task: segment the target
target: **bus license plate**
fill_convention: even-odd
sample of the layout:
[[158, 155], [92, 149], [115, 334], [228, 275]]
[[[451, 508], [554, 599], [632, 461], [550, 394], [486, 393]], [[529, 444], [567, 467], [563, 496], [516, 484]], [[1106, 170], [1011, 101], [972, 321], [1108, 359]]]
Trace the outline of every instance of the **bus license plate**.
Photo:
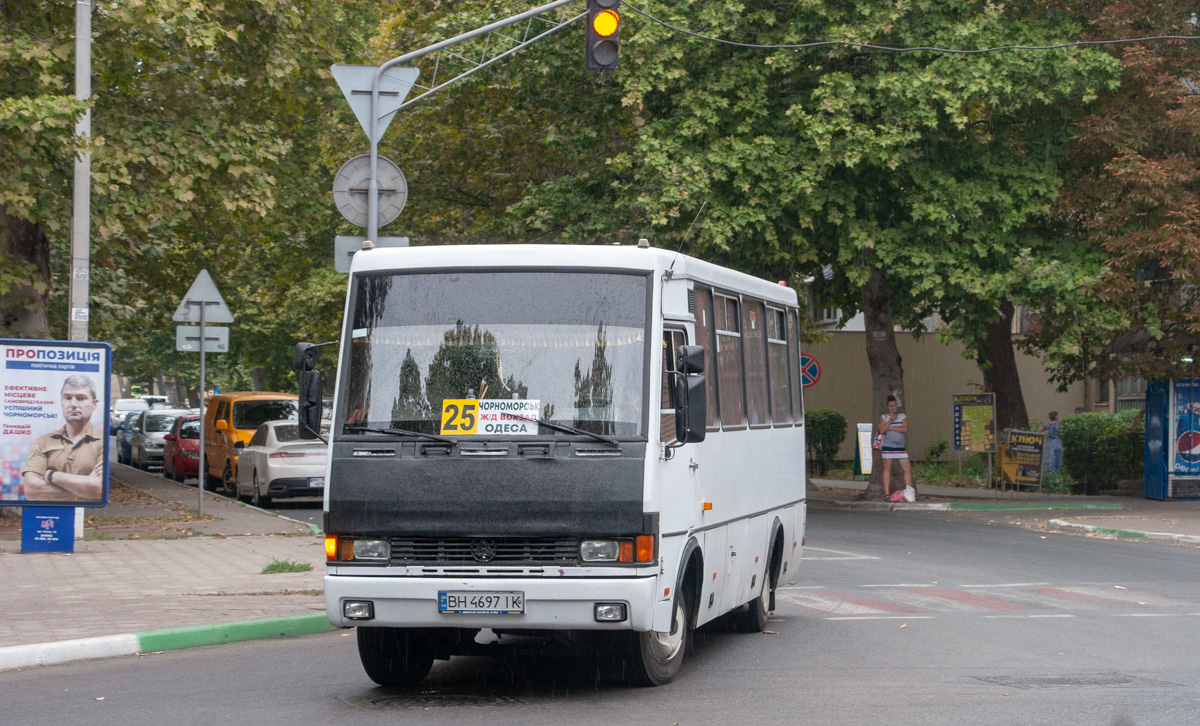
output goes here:
[[309, 482], [309, 487], [324, 487], [325, 483], [325, 477], [310, 477]]
[[439, 611], [443, 613], [458, 614], [524, 614], [524, 592], [464, 591], [440, 591], [439, 596]]

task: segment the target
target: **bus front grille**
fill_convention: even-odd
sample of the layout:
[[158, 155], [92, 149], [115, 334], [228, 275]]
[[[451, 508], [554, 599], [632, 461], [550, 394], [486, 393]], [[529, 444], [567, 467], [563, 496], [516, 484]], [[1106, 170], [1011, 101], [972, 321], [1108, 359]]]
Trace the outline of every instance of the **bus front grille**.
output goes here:
[[394, 537], [391, 542], [391, 565], [533, 565], [546, 564], [559, 565], [580, 565], [578, 539], [506, 537], [431, 537]]

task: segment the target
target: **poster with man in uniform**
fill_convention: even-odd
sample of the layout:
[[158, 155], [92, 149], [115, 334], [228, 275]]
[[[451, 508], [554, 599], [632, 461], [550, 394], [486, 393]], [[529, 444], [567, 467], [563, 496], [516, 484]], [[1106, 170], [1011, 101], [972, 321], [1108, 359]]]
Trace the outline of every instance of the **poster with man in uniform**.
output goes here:
[[107, 500], [107, 455], [108, 385], [111, 353], [107, 344], [46, 341], [0, 340], [0, 358], [3, 362], [3, 383], [0, 397], [0, 504], [38, 506], [42, 505], [103, 506]]

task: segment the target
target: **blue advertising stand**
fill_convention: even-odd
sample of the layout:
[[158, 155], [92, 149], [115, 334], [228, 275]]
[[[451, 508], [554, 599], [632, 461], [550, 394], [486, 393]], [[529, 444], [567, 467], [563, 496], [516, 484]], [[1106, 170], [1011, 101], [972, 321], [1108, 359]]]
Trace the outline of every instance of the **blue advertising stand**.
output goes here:
[[1200, 379], [1180, 379], [1171, 381], [1152, 381], [1146, 391], [1144, 468], [1146, 497], [1158, 500], [1200, 500]]
[[22, 538], [21, 553], [41, 552], [74, 553], [74, 508], [61, 506], [31, 507], [23, 507], [22, 524]]

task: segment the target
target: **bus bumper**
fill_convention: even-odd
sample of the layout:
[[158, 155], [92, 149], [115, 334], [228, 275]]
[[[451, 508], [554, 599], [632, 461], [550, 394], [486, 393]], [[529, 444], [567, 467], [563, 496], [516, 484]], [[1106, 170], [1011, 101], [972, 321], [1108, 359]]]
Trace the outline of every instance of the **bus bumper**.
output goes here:
[[[415, 628], [500, 628], [514, 630], [623, 630], [650, 631], [653, 622], [657, 577], [609, 578], [436, 578], [327, 575], [324, 579], [326, 607], [331, 624], [336, 627], [375, 626]], [[520, 592], [524, 594], [524, 612], [519, 614], [454, 614], [439, 612], [439, 593], [448, 592]], [[626, 616], [621, 622], [596, 621], [596, 604], [625, 604]], [[348, 601], [370, 602], [374, 617], [368, 619], [349, 619], [344, 616], [343, 604]]]

